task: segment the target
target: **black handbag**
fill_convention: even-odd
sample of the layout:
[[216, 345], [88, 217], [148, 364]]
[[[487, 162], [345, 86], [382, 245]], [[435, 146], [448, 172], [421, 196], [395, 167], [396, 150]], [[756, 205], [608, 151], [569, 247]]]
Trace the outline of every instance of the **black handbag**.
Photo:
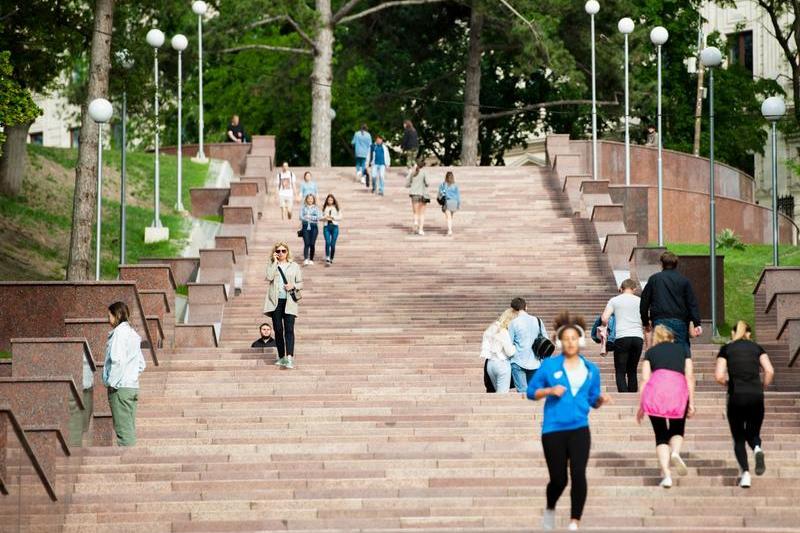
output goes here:
[[555, 351], [555, 347], [551, 340], [542, 334], [543, 326], [541, 319], [537, 317], [540, 328], [537, 337], [532, 345], [532, 349], [537, 359], [542, 360], [552, 355]]
[[[295, 288], [287, 291], [295, 303], [299, 302], [302, 298], [301, 290]], [[284, 284], [288, 284], [288, 281], [283, 271], [280, 267], [277, 267], [283, 280]]]

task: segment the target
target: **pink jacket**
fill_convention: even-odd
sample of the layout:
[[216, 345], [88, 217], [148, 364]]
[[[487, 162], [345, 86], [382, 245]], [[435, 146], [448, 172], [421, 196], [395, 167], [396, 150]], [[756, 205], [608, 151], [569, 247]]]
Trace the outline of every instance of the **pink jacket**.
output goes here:
[[660, 369], [653, 372], [642, 391], [641, 408], [645, 414], [658, 417], [672, 419], [681, 419], [685, 416], [689, 398], [689, 393], [685, 375], [676, 371], [665, 369]]

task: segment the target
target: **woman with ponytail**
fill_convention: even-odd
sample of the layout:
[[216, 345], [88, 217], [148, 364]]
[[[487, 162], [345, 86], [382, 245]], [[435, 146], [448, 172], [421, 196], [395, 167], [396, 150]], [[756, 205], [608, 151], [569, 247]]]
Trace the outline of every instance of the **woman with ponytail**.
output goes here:
[[[761, 447], [760, 429], [764, 419], [764, 389], [770, 385], [774, 377], [774, 370], [766, 351], [759, 345], [751, 340], [751, 327], [745, 322], [740, 320], [732, 334], [732, 341], [721, 348], [717, 358], [715, 377], [718, 383], [728, 388], [727, 416], [734, 443], [734, 451], [740, 470], [739, 487], [749, 488], [751, 484], [746, 444], [750, 446], [754, 453], [756, 464], [755, 473], [759, 476], [766, 472], [764, 453]], [[759, 372], [763, 371], [763, 381]]]
[[552, 530], [555, 526], [555, 506], [567, 484], [567, 472], [568, 464], [571, 483], [571, 519], [568, 530], [578, 530], [587, 495], [586, 467], [588, 463], [591, 439], [588, 419], [590, 410], [612, 402], [609, 394], [601, 394], [601, 380], [599, 368], [579, 353], [585, 345], [585, 323], [582, 317], [573, 317], [567, 312], [562, 312], [555, 321], [556, 347], [562, 353], [544, 360], [528, 385], [526, 395], [529, 400], [545, 400], [542, 428], [542, 445], [550, 477], [546, 490], [547, 504], [543, 516], [543, 529]]
[[663, 477], [660, 486], [667, 489], [672, 487], [671, 465], [675, 467], [679, 475], [684, 476], [689, 472], [680, 454], [684, 436], [686, 419], [694, 415], [695, 378], [690, 352], [684, 344], [675, 342], [676, 338], [674, 332], [661, 324], [654, 327], [653, 346], [646, 352], [642, 370], [642, 386], [640, 408], [635, 418], [640, 424], [645, 414], [649, 415], [655, 435], [657, 456]]

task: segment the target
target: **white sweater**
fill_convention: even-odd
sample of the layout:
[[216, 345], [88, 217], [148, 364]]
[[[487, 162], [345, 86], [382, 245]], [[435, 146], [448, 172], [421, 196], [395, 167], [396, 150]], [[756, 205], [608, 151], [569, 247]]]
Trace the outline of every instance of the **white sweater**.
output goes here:
[[481, 351], [481, 357], [485, 359], [492, 360], [506, 361], [515, 354], [515, 349], [507, 328], [501, 329], [496, 321], [486, 329], [483, 336]]

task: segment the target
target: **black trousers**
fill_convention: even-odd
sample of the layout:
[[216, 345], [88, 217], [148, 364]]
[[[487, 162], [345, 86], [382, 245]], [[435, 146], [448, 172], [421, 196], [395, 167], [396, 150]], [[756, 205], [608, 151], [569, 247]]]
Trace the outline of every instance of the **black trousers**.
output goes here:
[[303, 223], [302, 232], [304, 243], [304, 259], [309, 259], [313, 261], [315, 254], [315, 246], [319, 231], [318, 224], [314, 223], [311, 224], [307, 223]]
[[617, 338], [614, 342], [614, 361], [616, 382], [617, 388], [619, 393], [632, 392], [638, 392], [637, 370], [643, 347], [643, 339], [636, 337], [625, 337], [623, 338]]
[[668, 419], [660, 417], [652, 416], [649, 417], [655, 433], [656, 445], [668, 445], [672, 437], [677, 436], [684, 437], [686, 418], [686, 413], [682, 419]]
[[485, 388], [487, 393], [496, 393], [496, 390], [489, 375], [487, 370], [488, 364], [488, 359], [485, 361], [483, 373], [484, 381]]
[[745, 443], [753, 449], [761, 445], [760, 430], [763, 422], [765, 410], [763, 397], [758, 398], [747, 401], [738, 401], [736, 397], [728, 399], [727, 416], [734, 443], [734, 450], [737, 461], [742, 471], [750, 471]]
[[278, 356], [282, 358], [286, 355], [294, 355], [295, 336], [294, 333], [295, 316], [286, 314], [286, 299], [280, 299], [277, 306], [272, 315], [273, 328]]
[[591, 443], [591, 437], [589, 427], [579, 429], [549, 433], [542, 435], [542, 444], [550, 478], [546, 491], [547, 497], [547, 509], [555, 509], [557, 503], [567, 484], [567, 468], [569, 463], [569, 476], [571, 484], [571, 519], [580, 520], [582, 515], [587, 495], [587, 489], [586, 470], [588, 462]]

